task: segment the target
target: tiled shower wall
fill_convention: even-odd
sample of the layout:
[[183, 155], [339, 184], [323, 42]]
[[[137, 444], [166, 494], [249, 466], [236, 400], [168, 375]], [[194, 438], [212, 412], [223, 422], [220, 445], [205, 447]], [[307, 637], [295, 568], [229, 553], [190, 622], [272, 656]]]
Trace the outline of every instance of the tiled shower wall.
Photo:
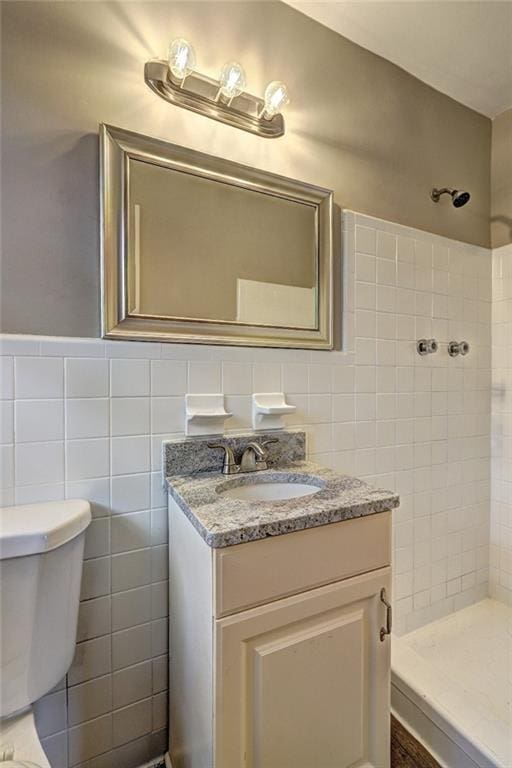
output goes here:
[[[290, 423], [307, 428], [310, 456], [341, 472], [353, 473], [400, 492], [403, 506], [394, 513], [394, 591], [397, 631], [402, 632], [485, 596], [488, 578], [491, 260], [488, 251], [352, 213], [345, 213], [343, 352], [318, 352], [5, 336], [2, 347], [3, 505], [78, 496], [94, 501], [94, 521], [88, 533], [76, 657], [65, 686], [46, 697], [36, 706], [38, 727], [54, 768], [103, 768], [136, 766], [164, 751], [166, 742], [167, 596], [166, 510], [160, 475], [161, 440], [183, 434], [184, 392], [224, 392], [233, 418], [228, 424], [233, 430], [250, 428], [251, 392], [283, 390], [298, 409]], [[440, 341], [439, 353], [423, 358], [416, 353], [415, 340], [433, 336]], [[470, 341], [471, 351], [467, 357], [449, 358], [445, 345], [451, 339]]]
[[492, 332], [492, 496], [490, 537], [491, 541], [490, 590], [492, 596], [512, 605], [512, 342], [512, 244], [494, 250], [492, 258], [492, 279], [493, 301]]

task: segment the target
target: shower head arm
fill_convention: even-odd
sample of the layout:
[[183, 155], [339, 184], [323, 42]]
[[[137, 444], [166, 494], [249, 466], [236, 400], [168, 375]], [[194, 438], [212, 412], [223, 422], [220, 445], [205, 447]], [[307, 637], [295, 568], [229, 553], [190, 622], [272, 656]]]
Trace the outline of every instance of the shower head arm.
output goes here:
[[461, 190], [446, 188], [434, 188], [431, 191], [431, 198], [435, 203], [439, 202], [441, 195], [448, 194], [452, 197], [452, 204], [456, 209], [463, 207], [469, 201], [471, 196], [469, 192]]
[[431, 192], [431, 197], [434, 202], [439, 202], [440, 196], [444, 194], [454, 195], [455, 190], [448, 188], [441, 188], [439, 189], [434, 187]]

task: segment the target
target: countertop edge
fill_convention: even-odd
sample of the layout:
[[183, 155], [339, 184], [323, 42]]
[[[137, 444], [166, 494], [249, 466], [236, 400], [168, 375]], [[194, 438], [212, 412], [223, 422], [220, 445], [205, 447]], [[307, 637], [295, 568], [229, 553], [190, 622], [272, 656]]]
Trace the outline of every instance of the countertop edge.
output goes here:
[[[361, 517], [390, 511], [398, 507], [400, 502], [399, 495], [395, 493], [373, 488], [364, 481], [360, 481], [370, 491], [387, 495], [377, 499], [366, 499], [346, 505], [340, 499], [340, 506], [324, 510], [313, 510], [287, 520], [281, 517], [274, 522], [265, 521], [260, 523], [250, 521], [219, 532], [207, 528], [182, 495], [172, 484], [172, 478], [168, 477], [166, 483], [169, 494], [208, 546], [213, 549], [219, 549], [305, 530]], [[275, 467], [276, 472], [291, 469], [290, 465], [283, 467]], [[220, 474], [216, 478], [220, 483], [224, 479]], [[346, 476], [354, 480], [360, 480], [351, 476]], [[328, 467], [322, 469], [331, 473]]]
[[[255, 535], [251, 535], [251, 528], [246, 528], [243, 534], [233, 531], [233, 537], [239, 536], [241, 540], [224, 543], [225, 538], [230, 535], [230, 531], [221, 534], [209, 533], [205, 535], [201, 534], [204, 541], [213, 549], [225, 548], [254, 541], [263, 540], [319, 527], [387, 512], [400, 506], [398, 498], [394, 503], [380, 502], [374, 504], [375, 508], [365, 511], [360, 510], [356, 507], [341, 509], [338, 513], [330, 512], [330, 520], [311, 521], [311, 519], [297, 518], [293, 520], [289, 530], [282, 530], [287, 524], [279, 522], [280, 530], [273, 531], [270, 523], [262, 526], [254, 526]], [[185, 511], [187, 518], [191, 519], [190, 515]]]

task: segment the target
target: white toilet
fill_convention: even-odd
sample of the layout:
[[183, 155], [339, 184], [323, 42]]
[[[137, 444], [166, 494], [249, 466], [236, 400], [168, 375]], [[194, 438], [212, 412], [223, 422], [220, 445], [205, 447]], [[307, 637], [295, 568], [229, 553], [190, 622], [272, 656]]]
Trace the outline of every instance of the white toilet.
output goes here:
[[0, 768], [51, 768], [42, 748], [36, 731], [31, 704], [51, 690], [64, 676], [72, 661], [75, 648], [85, 531], [91, 520], [90, 504], [86, 501], [73, 500], [2, 508], [0, 514]]

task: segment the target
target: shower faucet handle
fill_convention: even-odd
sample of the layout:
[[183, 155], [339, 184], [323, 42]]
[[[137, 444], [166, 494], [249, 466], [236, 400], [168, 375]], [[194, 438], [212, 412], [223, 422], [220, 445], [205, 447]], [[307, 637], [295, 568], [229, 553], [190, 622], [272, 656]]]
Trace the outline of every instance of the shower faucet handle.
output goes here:
[[423, 356], [437, 352], [438, 348], [438, 342], [434, 339], [426, 340], [428, 339], [422, 339], [417, 342], [417, 351], [420, 356]]
[[457, 342], [455, 341], [450, 341], [448, 345], [448, 352], [451, 357], [455, 357], [459, 355], [465, 356], [469, 353], [470, 349], [470, 344], [466, 341]]

